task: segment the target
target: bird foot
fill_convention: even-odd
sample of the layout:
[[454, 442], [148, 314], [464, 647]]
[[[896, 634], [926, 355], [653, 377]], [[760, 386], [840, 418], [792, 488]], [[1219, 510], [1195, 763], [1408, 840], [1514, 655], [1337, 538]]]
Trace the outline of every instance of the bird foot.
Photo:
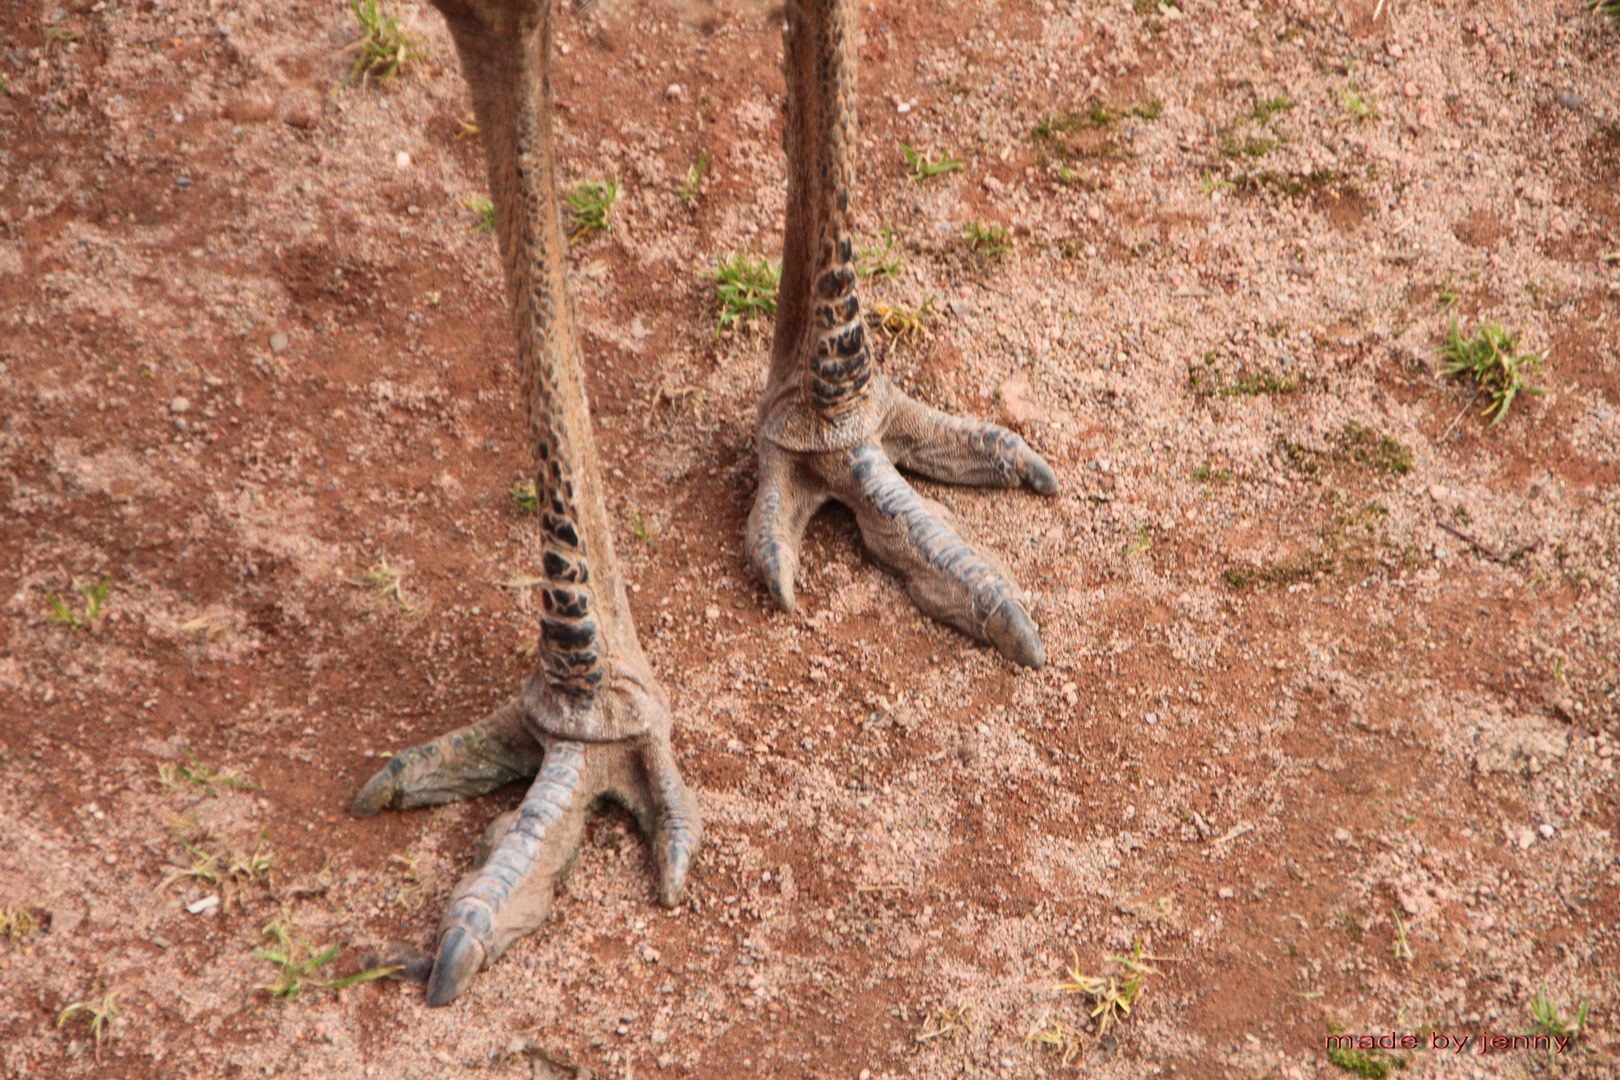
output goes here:
[[[941, 482], [998, 487], [1028, 485], [1042, 495], [1056, 494], [1059, 485], [1051, 468], [1017, 435], [999, 426], [952, 417], [915, 401], [877, 375], [869, 388], [873, 401], [871, 430], [840, 449], [795, 450], [769, 438], [769, 431], [803, 431], [814, 422], [807, 416], [767, 416], [761, 425], [759, 486], [746, 534], [750, 565], [783, 610], [795, 610], [794, 582], [802, 533], [811, 516], [830, 499], [852, 508], [865, 544], [874, 559], [901, 577], [913, 602], [925, 613], [995, 647], [1010, 660], [1035, 669], [1045, 664], [1044, 646], [1019, 589], [1007, 568], [992, 554], [964, 539], [955, 519], [945, 507], [916, 493], [896, 469], [900, 467]], [[800, 401], [787, 398], [776, 410], [809, 411]]]
[[642, 707], [653, 710], [642, 733], [617, 741], [587, 742], [548, 735], [530, 697], [519, 696], [478, 722], [395, 756], [358, 794], [351, 809], [366, 818], [384, 809], [433, 805], [477, 796], [516, 778], [535, 777], [520, 807], [495, 819], [487, 829], [477, 865], [457, 886], [439, 928], [437, 954], [427, 979], [427, 1004], [444, 1006], [456, 998], [519, 937], [535, 931], [550, 914], [556, 887], [564, 880], [578, 855], [586, 822], [593, 809], [608, 800], [628, 808], [651, 840], [660, 877], [659, 900], [669, 908], [683, 900], [686, 879], [702, 839], [698, 806], [677, 768], [669, 742], [670, 718], [656, 701], [643, 698]]

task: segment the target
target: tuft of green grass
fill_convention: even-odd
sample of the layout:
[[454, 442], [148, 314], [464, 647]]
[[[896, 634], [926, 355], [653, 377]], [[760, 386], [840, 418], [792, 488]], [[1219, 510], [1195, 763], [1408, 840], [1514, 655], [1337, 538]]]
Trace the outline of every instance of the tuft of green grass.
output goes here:
[[1355, 89], [1346, 89], [1341, 92], [1341, 98], [1346, 108], [1357, 121], [1367, 121], [1375, 119], [1379, 116], [1376, 103], [1369, 94], [1365, 97]]
[[963, 164], [950, 158], [948, 152], [942, 151], [937, 158], [931, 158], [905, 143], [898, 143], [901, 153], [911, 171], [909, 179], [913, 182], [926, 180], [951, 171], [962, 169]]
[[954, 1042], [964, 1035], [972, 1032], [973, 1008], [964, 1001], [958, 1001], [956, 1005], [942, 1008], [928, 1017], [923, 1024], [923, 1030], [917, 1034], [916, 1039], [919, 1043], [938, 1038], [944, 1038]]
[[365, 570], [361, 581], [354, 583], [369, 589], [382, 600], [394, 602], [404, 613], [412, 613], [415, 609], [403, 598], [402, 587], [402, 573], [391, 565], [385, 553], [379, 553], [377, 557]]
[[535, 481], [529, 480], [515, 485], [509, 491], [510, 496], [515, 505], [521, 510], [531, 513], [537, 512], [539, 504]]
[[1397, 933], [1393, 948], [1393, 957], [1397, 960], [1413, 960], [1413, 954], [1407, 939], [1403, 921], [1398, 910], [1393, 913], [1396, 925]]
[[478, 232], [493, 234], [495, 230], [495, 209], [491, 200], [487, 198], [474, 196], [464, 200], [464, 204], [475, 214], [475, 220], [472, 228]]
[[1057, 1019], [1043, 1016], [1024, 1037], [1024, 1041], [1046, 1047], [1050, 1052], [1058, 1057], [1060, 1065], [1067, 1066], [1085, 1053], [1088, 1045], [1088, 1039], [1084, 1032]]
[[324, 979], [316, 977], [321, 970], [337, 959], [343, 946], [335, 944], [318, 953], [313, 950], [290, 918], [284, 917], [264, 927], [261, 934], [274, 940], [275, 947], [255, 950], [253, 956], [278, 965], [273, 982], [260, 986], [276, 1001], [291, 1002], [306, 990], [337, 990], [381, 978], [400, 970], [399, 966], [369, 969], [340, 979]]
[[[1562, 1018], [1556, 1001], [1548, 995], [1544, 984], [1535, 998], [1530, 1003], [1530, 1009], [1535, 1026], [1532, 1035], [1539, 1034], [1548, 1036], [1551, 1040], [1561, 1040], [1573, 1043], [1581, 1038], [1587, 1023], [1590, 1002], [1585, 997], [1578, 1001], [1573, 1015], [1568, 1021]], [[1553, 1061], [1553, 1052], [1549, 1047], [1549, 1066]]]
[[610, 228], [609, 215], [617, 200], [620, 190], [617, 180], [605, 180], [583, 181], [570, 187], [565, 194], [570, 210], [573, 226], [571, 242], [578, 243], [594, 231], [607, 232]]
[[1454, 315], [1451, 320], [1448, 338], [1442, 349], [1446, 375], [1470, 378], [1474, 381], [1476, 395], [1483, 390], [1490, 399], [1480, 415], [1491, 417], [1490, 426], [1495, 426], [1507, 415], [1513, 403], [1520, 394], [1540, 395], [1548, 392], [1545, 388], [1527, 385], [1526, 373], [1540, 372], [1545, 360], [1543, 355], [1519, 352], [1516, 336], [1508, 334], [1494, 323], [1478, 327], [1471, 338], [1463, 338]]
[[723, 331], [740, 322], [751, 322], [763, 316], [775, 314], [778, 288], [780, 280], [780, 267], [762, 258], [757, 261], [739, 252], [728, 259], [717, 259], [715, 269], [705, 275], [715, 282], [716, 297], [721, 307], [717, 329]]
[[985, 225], [976, 219], [965, 226], [963, 235], [974, 253], [985, 258], [996, 258], [1011, 251], [1011, 236], [1007, 229], [998, 225]]
[[410, 61], [426, 57], [428, 53], [419, 39], [400, 26], [398, 18], [374, 0], [351, 0], [351, 11], [362, 35], [342, 51], [355, 53], [355, 58], [343, 85], [352, 85], [357, 79], [363, 88], [372, 78], [385, 82], [392, 80]]
[[689, 204], [695, 200], [701, 192], [704, 180], [710, 168], [710, 160], [707, 150], [703, 149], [695, 163], [689, 168], [683, 181], [676, 191], [677, 196], [684, 202]]
[[1163, 103], [1157, 99], [1150, 99], [1132, 106], [1126, 110], [1126, 115], [1152, 122], [1159, 119], [1163, 111]]
[[212, 795], [214, 785], [245, 790], [258, 790], [258, 785], [242, 780], [223, 772], [219, 767], [204, 765], [194, 755], [187, 753], [188, 764], [159, 765], [157, 770], [159, 782], [166, 790], [173, 791], [177, 789], [181, 780], [202, 787]]
[[176, 838], [191, 860], [189, 865], [176, 868], [166, 875], [157, 888], [160, 893], [176, 882], [187, 879], [212, 885], [220, 885], [228, 882], [249, 883], [268, 878], [273, 867], [273, 857], [267, 849], [261, 846], [252, 853], [247, 854], [223, 847], [215, 851], [209, 851], [197, 844]]
[[70, 1004], [59, 1015], [57, 1025], [59, 1029], [75, 1018], [86, 1020], [94, 1037], [96, 1059], [99, 1064], [103, 1039], [120, 1014], [116, 1001], [117, 993], [105, 990], [98, 999]]
[[1594, 13], [1604, 16], [1620, 26], [1620, 0], [1588, 0], [1589, 5]]
[[903, 254], [897, 247], [892, 226], [886, 222], [881, 226], [880, 235], [882, 246], [861, 247], [858, 251], [856, 270], [859, 277], [865, 280], [893, 279], [898, 273], [903, 260]]
[[50, 621], [68, 626], [74, 629], [89, 629], [104, 612], [111, 587], [110, 578], [104, 576], [98, 582], [88, 585], [74, 581], [74, 588], [83, 599], [83, 618], [58, 594], [48, 594], [50, 609], [47, 615]]
[[1130, 956], [1107, 955], [1104, 960], [1124, 968], [1124, 980], [1114, 973], [1104, 976], [1088, 976], [1081, 974], [1076, 954], [1064, 982], [1053, 987], [1055, 991], [1085, 995], [1091, 999], [1090, 1015], [1098, 1024], [1097, 1037], [1105, 1035], [1110, 1027], [1127, 1018], [1142, 996], [1147, 976], [1162, 973], [1143, 961], [1156, 961], [1168, 959], [1144, 954], [1142, 942], [1138, 938]]

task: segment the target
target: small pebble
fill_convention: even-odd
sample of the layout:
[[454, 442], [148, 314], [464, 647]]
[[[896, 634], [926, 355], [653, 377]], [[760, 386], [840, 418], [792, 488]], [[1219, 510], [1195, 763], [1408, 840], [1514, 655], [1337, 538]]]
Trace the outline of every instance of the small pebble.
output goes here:
[[1418, 97], [1420, 92], [1416, 83], [1412, 82], [1407, 82], [1403, 87], [1402, 93], [1409, 99], [1414, 99]]
[[1543, 823], [1538, 827], [1538, 831], [1543, 839], [1551, 839], [1555, 834], [1556, 830], [1554, 826], [1549, 823]]
[[1235, 897], [1235, 891], [1229, 887], [1223, 887], [1218, 890], [1218, 897], [1221, 899], [1231, 899]]
[[176, 181], [177, 186], [183, 189], [190, 187], [192, 182], [189, 176], [179, 176]]
[[1145, 722], [1150, 725], [1156, 725], [1159, 719], [1156, 713], [1150, 712], [1143, 717]]
[[1094, 205], [1087, 209], [1086, 214], [1089, 220], [1095, 223], [1100, 222], [1102, 215], [1101, 209]]
[[285, 351], [289, 346], [289, 337], [283, 332], [275, 332], [270, 339], [270, 347], [272, 352], [279, 355]]
[[182, 396], [177, 396], [169, 403], [169, 408], [171, 412], [177, 415], [187, 413], [191, 407], [188, 399]]
[[1578, 112], [1584, 108], [1584, 102], [1577, 94], [1566, 90], [1556, 95], [1555, 101], [1560, 106], [1570, 111]]
[[675, 83], [666, 88], [665, 97], [670, 100], [678, 100], [684, 95], [684, 88], [680, 83]]
[[1448, 489], [1441, 485], [1437, 484], [1430, 486], [1428, 493], [1431, 499], [1436, 502], [1442, 502], [1448, 497], [1449, 493]]
[[192, 914], [201, 914], [217, 907], [221, 903], [218, 895], [210, 895], [192, 903], [186, 906], [185, 910]]
[[412, 162], [411, 155], [402, 149], [395, 154], [395, 163], [396, 167], [403, 169], [411, 166]]

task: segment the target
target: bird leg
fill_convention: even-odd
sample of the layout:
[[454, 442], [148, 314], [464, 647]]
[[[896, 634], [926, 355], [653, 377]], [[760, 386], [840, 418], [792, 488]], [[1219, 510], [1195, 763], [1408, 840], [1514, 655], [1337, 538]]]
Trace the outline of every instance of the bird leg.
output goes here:
[[1044, 646], [1012, 575], [993, 555], [967, 541], [946, 508], [917, 494], [897, 471], [897, 466], [942, 482], [1004, 487], [1027, 485], [1043, 495], [1059, 490], [1055, 474], [1017, 435], [997, 426], [954, 418], [921, 404], [896, 389], [872, 364], [858, 291], [850, 201], [855, 182], [856, 4], [853, 0], [789, 0], [784, 35], [787, 104], [784, 134], [789, 180], [781, 282], [770, 374], [759, 408], [760, 482], [746, 532], [749, 562], [781, 608], [794, 610], [794, 581], [803, 529], [817, 509], [832, 499], [851, 507], [870, 554], [904, 580], [910, 597], [925, 613], [997, 648], [1010, 659], [1036, 669], [1044, 663]]
[[491, 824], [479, 865], [461, 881], [442, 920], [427, 996], [430, 1006], [453, 1000], [518, 937], [536, 930], [551, 910], [554, 892], [575, 861], [589, 812], [606, 799], [627, 806], [652, 839], [663, 904], [679, 904], [702, 835], [697, 803], [680, 776], [669, 742], [673, 717], [639, 645], [604, 509], [577, 330], [566, 286], [568, 258], [557, 207], [549, 76], [551, 0], [434, 0], [448, 22], [472, 96], [486, 155], [523, 386], [539, 503], [543, 610], [535, 667], [523, 691], [483, 720], [398, 755], [363, 788], [352, 807], [357, 815], [473, 797], [515, 778], [536, 777], [520, 807]]

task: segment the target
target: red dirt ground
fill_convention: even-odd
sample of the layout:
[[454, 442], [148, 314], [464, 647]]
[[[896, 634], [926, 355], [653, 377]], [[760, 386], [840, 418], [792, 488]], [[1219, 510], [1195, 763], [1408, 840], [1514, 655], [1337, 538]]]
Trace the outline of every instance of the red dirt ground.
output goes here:
[[[524, 1037], [610, 1077], [1348, 1077], [1323, 1044], [1330, 1032], [1422, 1034], [1403, 1076], [1614, 1076], [1620, 703], [1620, 32], [1568, 3], [862, 3], [862, 209], [872, 244], [890, 224], [905, 261], [866, 289], [872, 303], [930, 308], [927, 336], [890, 343], [883, 363], [899, 384], [941, 408], [1013, 422], [1061, 474], [1058, 498], [928, 487], [1033, 593], [1052, 662], [1028, 673], [915, 614], [897, 584], [864, 558], [849, 514], [829, 511], [810, 528], [796, 616], [774, 612], [741, 559], [768, 323], [718, 335], [709, 266], [736, 251], [777, 256], [783, 199], [779, 9], [742, 0], [599, 4], [558, 16], [558, 138], [569, 178], [619, 180], [611, 230], [575, 248], [597, 434], [643, 641], [679, 712], [676, 751], [705, 808], [709, 839], [686, 906], [661, 910], [630, 818], [603, 812], [544, 932], [520, 943], [454, 1008], [427, 1011], [418, 986], [384, 982], [272, 1001], [264, 927], [279, 920], [349, 975], [371, 944], [425, 944], [487, 821], [521, 794], [357, 822], [347, 801], [386, 755], [480, 715], [519, 685], [531, 636], [532, 520], [510, 496], [526, 466], [497, 259], [470, 208], [485, 182], [447, 35], [427, 7], [396, 7], [430, 51], [390, 84], [342, 87], [355, 22], [343, 4], [0, 3], [0, 933], [0, 1076], [442, 1078], [525, 1074]], [[1449, 317], [1502, 324], [1548, 363], [1497, 427], [1439, 359]], [[1587, 1023], [1566, 1052], [1437, 1053], [1432, 1037], [1533, 1031], [1536, 999]], [[1103, 1029], [1067, 972], [1124, 982], [1135, 942], [1154, 957], [1130, 1016]], [[964, 168], [912, 183], [897, 142], [959, 159]], [[990, 256], [963, 236], [972, 223], [1008, 229], [1011, 251]], [[675, 192], [702, 152], [713, 166], [692, 201]], [[111, 993], [117, 1007], [97, 1046], [87, 1010]], [[105, 579], [111, 590], [94, 620], [80, 591]]]

